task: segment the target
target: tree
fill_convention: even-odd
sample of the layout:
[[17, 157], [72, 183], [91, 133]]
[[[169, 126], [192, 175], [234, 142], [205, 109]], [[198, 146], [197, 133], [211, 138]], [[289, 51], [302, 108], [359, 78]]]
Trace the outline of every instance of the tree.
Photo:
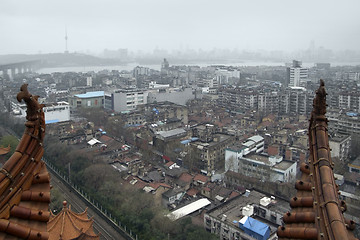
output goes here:
[[52, 212], [56, 214], [62, 210], [63, 204], [62, 204], [64, 200], [63, 196], [60, 192], [58, 188], [54, 187], [51, 190], [51, 200], [50, 205], [49, 207]]
[[90, 122], [92, 122], [97, 126], [102, 126], [106, 125], [108, 118], [108, 114], [103, 110], [105, 109], [97, 108], [80, 108], [79, 111], [80, 116], [84, 117], [85, 118]]

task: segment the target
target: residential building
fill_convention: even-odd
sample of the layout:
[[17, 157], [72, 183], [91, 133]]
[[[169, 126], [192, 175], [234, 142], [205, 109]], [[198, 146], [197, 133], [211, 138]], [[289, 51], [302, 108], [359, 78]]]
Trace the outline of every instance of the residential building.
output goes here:
[[224, 165], [225, 149], [234, 143], [236, 137], [224, 134], [216, 133], [211, 138], [212, 140], [208, 142], [203, 142], [199, 140], [189, 143], [192, 153], [193, 153], [192, 158], [194, 165], [197, 169], [201, 170], [209, 176], [213, 175], [216, 171], [224, 169]]
[[107, 109], [112, 110], [116, 112], [132, 111], [136, 109], [139, 105], [143, 105], [147, 103], [147, 100], [148, 92], [144, 90], [138, 89], [118, 89], [120, 90], [116, 90], [112, 93], [108, 94], [106, 94], [105, 99], [106, 102], [105, 105]]
[[236, 69], [237, 68], [222, 66], [218, 66], [215, 70], [215, 74], [217, 82], [220, 85], [232, 83], [228, 81], [232, 80], [230, 79], [233, 78], [240, 79], [240, 70]]
[[204, 223], [205, 229], [209, 232], [219, 235], [219, 239], [233, 240], [248, 239], [271, 239], [276, 238], [276, 231], [277, 227], [283, 224], [282, 218], [284, 212], [287, 212], [290, 208], [289, 203], [281, 199], [276, 199], [275, 197], [264, 194], [254, 190], [247, 190], [239, 196], [227, 201], [220, 205], [205, 213], [204, 218]]
[[147, 102], [150, 103], [166, 102], [170, 102], [181, 105], [185, 106], [188, 100], [196, 99], [195, 98], [195, 94], [192, 89], [193, 88], [183, 88], [185, 89], [180, 88], [174, 89], [176, 88], [169, 88], [167, 89], [156, 89], [149, 91], [148, 96]]
[[158, 102], [156, 103], [149, 103], [138, 108], [140, 112], [144, 112], [145, 115], [147, 119], [147, 122], [151, 123], [155, 123], [160, 121], [164, 123], [165, 121], [166, 123], [168, 119], [172, 119], [176, 118], [180, 120], [184, 126], [188, 124], [188, 108], [185, 106], [176, 104], [172, 102]]
[[351, 136], [346, 134], [334, 134], [329, 136], [329, 144], [331, 151], [331, 156], [339, 158], [339, 160], [344, 162], [344, 161], [348, 160], [350, 152], [351, 144]]
[[235, 152], [235, 153], [227, 149], [225, 162], [226, 170], [228, 170], [240, 173], [246, 176], [257, 178], [261, 181], [282, 182], [293, 182], [296, 178], [296, 169], [297, 163], [291, 161], [285, 160], [280, 156], [269, 156], [257, 154], [250, 154], [241, 156], [241, 152]]
[[[64, 101], [60, 101], [62, 102], [52, 103], [46, 104], [46, 105], [43, 109], [45, 117], [45, 122], [46, 124], [62, 122], [70, 121], [70, 108], [69, 103], [68, 103]], [[14, 115], [18, 117], [26, 117], [26, 104], [21, 104], [12, 102], [11, 104], [12, 110]]]
[[287, 78], [288, 86], [291, 87], [304, 87], [308, 78], [308, 69], [301, 66], [301, 61], [299, 61], [293, 60], [292, 66], [287, 68]]
[[218, 80], [215, 78], [202, 78], [197, 81], [197, 86], [205, 87], [210, 88], [217, 88], [219, 87]]
[[289, 104], [288, 113], [292, 114], [293, 115], [308, 115], [312, 109], [312, 105], [313, 93], [308, 92], [305, 88], [301, 87], [292, 87], [288, 90], [289, 98]]
[[329, 120], [329, 131], [341, 134], [346, 134], [350, 135], [355, 134], [360, 134], [360, 126], [359, 115], [360, 114], [351, 112], [343, 113], [334, 112], [328, 111], [327, 116]]
[[242, 157], [251, 153], [260, 153], [264, 151], [264, 138], [259, 135], [255, 135], [255, 136], [249, 138], [243, 143], [237, 146], [232, 146], [229, 148], [225, 150], [225, 172], [229, 171], [239, 172], [238, 167], [239, 165], [238, 160]]
[[69, 98], [70, 107], [73, 108], [104, 108], [105, 102], [105, 96], [104, 91], [96, 91], [94, 92], [88, 92], [84, 94], [77, 94]]
[[246, 112], [250, 110], [255, 110], [255, 112], [258, 108], [258, 93], [254, 91], [250, 91], [241, 89], [220, 89], [218, 95], [219, 93], [219, 99], [218, 101], [219, 105], [224, 107], [233, 111], [242, 112]]
[[53, 123], [61, 122], [70, 121], [70, 108], [69, 103], [62, 101], [63, 102], [59, 102], [51, 104], [46, 104], [46, 105], [43, 109], [45, 116], [45, 122], [46, 124]]
[[279, 108], [280, 104], [279, 103], [280, 93], [275, 91], [271, 92], [269, 92], [259, 93], [258, 98], [258, 110], [266, 114], [270, 113], [277, 114], [279, 113]]
[[338, 105], [339, 109], [360, 113], [360, 93], [356, 92], [351, 92], [345, 91], [347, 92], [341, 92], [338, 97]]
[[360, 174], [360, 156], [358, 157], [353, 161], [349, 164], [348, 163], [349, 171], [349, 172], [353, 173], [357, 173]]

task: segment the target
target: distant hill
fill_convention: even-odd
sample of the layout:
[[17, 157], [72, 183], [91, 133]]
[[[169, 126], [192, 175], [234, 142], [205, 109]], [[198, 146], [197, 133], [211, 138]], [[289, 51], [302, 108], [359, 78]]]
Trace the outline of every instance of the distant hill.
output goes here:
[[26, 61], [37, 60], [41, 60], [41, 67], [61, 67], [84, 66], [95, 66], [110, 65], [114, 65], [123, 64], [124, 62], [120, 60], [116, 59], [106, 59], [84, 54], [76, 53], [52, 53], [48, 54], [30, 54], [32, 55], [22, 54], [0, 55], [0, 64], [5, 64], [21, 62]]

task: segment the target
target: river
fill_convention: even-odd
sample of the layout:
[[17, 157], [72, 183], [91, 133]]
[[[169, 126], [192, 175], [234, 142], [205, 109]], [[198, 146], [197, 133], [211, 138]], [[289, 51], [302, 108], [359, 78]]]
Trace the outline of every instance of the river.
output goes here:
[[[37, 73], [47, 74], [55, 72], [87, 72], [91, 71], [98, 72], [104, 70], [132, 71], [136, 66], [141, 66], [156, 70], [161, 70], [161, 63], [157, 64], [141, 64], [134, 62], [133, 63], [123, 64], [125, 65], [102, 66], [85, 66], [67, 67], [47, 68], [43, 68], [36, 71]], [[278, 62], [262, 61], [264, 62], [256, 61], [247, 61], [245, 62], [236, 62], [230, 63], [232, 62], [220, 63], [195, 63], [173, 64], [176, 65], [180, 65], [197, 66], [204, 67], [214, 65], [239, 66], [285, 66], [285, 62]], [[360, 65], [360, 62], [332, 62], [330, 66], [347, 66], [345, 65], [353, 66]], [[304, 62], [302, 65], [304, 67], [309, 67], [307, 68], [313, 67], [315, 63]]]

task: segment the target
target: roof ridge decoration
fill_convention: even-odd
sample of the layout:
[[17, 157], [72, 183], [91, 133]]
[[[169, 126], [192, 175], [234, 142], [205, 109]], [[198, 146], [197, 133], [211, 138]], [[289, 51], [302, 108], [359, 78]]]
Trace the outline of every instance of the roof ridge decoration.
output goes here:
[[[28, 92], [27, 83], [21, 86], [20, 91], [17, 95], [17, 99], [20, 103], [23, 99], [27, 107], [27, 113], [25, 127], [26, 127], [21, 139], [12, 156], [6, 162], [0, 170], [0, 240], [9, 238], [14, 239], [48, 239], [49, 235], [46, 229], [47, 219], [49, 215], [50, 189], [49, 176], [44, 163], [41, 159], [44, 151], [43, 146], [43, 142], [45, 131], [45, 118], [42, 109], [44, 105], [38, 103], [38, 96], [34, 96]], [[41, 181], [38, 181], [41, 175]]]
[[331, 159], [327, 128], [327, 124], [328, 120], [325, 116], [326, 110], [326, 93], [324, 81], [320, 79], [320, 84], [313, 102], [313, 109], [309, 123], [309, 131], [308, 129], [310, 152], [308, 163], [301, 163], [301, 179], [296, 182], [295, 187], [297, 190], [296, 196], [290, 200], [291, 212], [285, 213], [283, 217], [285, 225], [278, 228], [277, 234], [280, 239], [310, 239], [339, 240], [356, 239], [351, 231], [355, 228], [355, 223], [344, 218], [343, 213], [346, 209], [346, 205], [344, 201], [340, 201], [334, 177], [333, 168], [333, 163]]
[[[67, 207], [67, 203], [65, 200], [63, 203], [63, 208], [59, 214], [51, 216], [49, 222], [48, 221], [49, 240], [56, 240], [60, 238], [65, 239], [99, 239], [99, 235], [93, 231], [93, 218], [89, 219], [86, 215], [80, 215], [76, 213], [71, 210], [71, 206]], [[85, 211], [82, 213], [86, 213]]]

